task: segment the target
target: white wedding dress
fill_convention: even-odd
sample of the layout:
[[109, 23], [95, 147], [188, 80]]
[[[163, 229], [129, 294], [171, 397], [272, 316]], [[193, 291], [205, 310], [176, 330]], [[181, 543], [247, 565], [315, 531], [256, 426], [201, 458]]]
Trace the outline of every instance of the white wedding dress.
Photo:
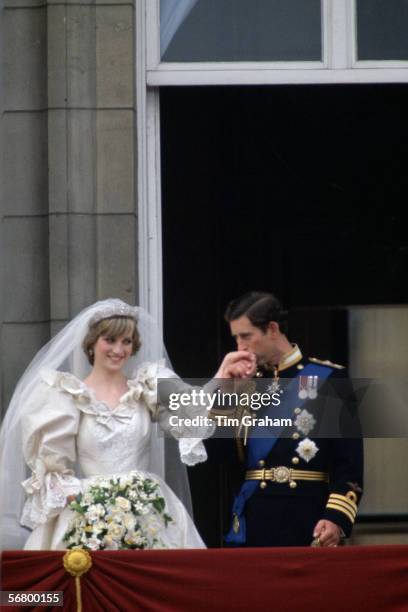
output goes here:
[[[157, 378], [174, 377], [174, 373], [164, 369], [159, 362], [142, 365], [128, 383], [129, 390], [124, 394], [115, 408], [111, 408], [104, 402], [97, 400], [92, 390], [71, 374], [57, 371], [43, 371], [38, 385], [30, 400], [23, 426], [23, 449], [26, 462], [32, 471], [32, 476], [22, 483], [27, 496], [20, 523], [32, 530], [24, 549], [51, 550], [66, 548], [63, 539], [74, 513], [67, 507], [66, 496], [79, 493], [94, 476], [124, 475], [135, 469], [158, 483], [166, 503], [166, 512], [173, 518], [172, 522], [158, 534], [166, 548], [204, 548], [204, 544], [183, 504], [162, 479], [148, 471], [154, 421], [158, 421], [161, 427], [179, 437], [190, 432], [172, 432], [168, 419], [170, 415], [165, 408], [158, 408], [156, 396]], [[181, 458], [185, 464], [193, 465], [206, 459], [205, 450], [199, 438], [179, 439]], [[204, 435], [212, 434], [208, 430]]]

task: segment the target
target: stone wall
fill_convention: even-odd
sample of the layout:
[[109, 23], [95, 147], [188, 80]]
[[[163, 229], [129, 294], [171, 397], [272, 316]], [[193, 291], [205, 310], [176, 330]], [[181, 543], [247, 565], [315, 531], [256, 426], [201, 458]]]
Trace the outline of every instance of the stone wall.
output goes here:
[[2, 267], [1, 291], [2, 295], [0, 363], [2, 383], [1, 403], [4, 412], [16, 381], [34, 354], [49, 337], [82, 308], [96, 300], [112, 296], [135, 302], [137, 290], [136, 146], [135, 133], [136, 119], [134, 75], [134, 10], [132, 2], [99, 1], [90, 3], [31, 0], [3, 0], [2, 16], [3, 115], [2, 136], [2, 238], [0, 248]]

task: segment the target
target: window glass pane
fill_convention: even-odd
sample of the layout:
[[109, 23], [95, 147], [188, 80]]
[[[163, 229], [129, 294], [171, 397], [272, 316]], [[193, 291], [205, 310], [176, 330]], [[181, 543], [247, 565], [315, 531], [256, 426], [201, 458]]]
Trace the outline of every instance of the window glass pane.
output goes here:
[[322, 57], [321, 10], [321, 0], [160, 0], [161, 18], [161, 61], [180, 62], [255, 61], [320, 61]]
[[363, 60], [408, 60], [408, 0], [357, 0], [357, 35], [358, 59]]

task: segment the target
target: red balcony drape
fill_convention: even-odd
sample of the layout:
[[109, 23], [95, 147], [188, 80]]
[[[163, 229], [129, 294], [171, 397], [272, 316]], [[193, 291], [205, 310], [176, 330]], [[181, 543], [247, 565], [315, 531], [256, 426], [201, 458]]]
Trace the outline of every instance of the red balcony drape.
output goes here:
[[[93, 565], [81, 578], [83, 612], [131, 611], [178, 612], [215, 612], [223, 610], [238, 612], [272, 609], [276, 611], [307, 612], [363, 610], [369, 612], [408, 612], [408, 546], [397, 545], [332, 548], [224, 549], [198, 550], [96, 552], [91, 554]], [[64, 591], [64, 609], [74, 611], [76, 607], [75, 579], [66, 572], [62, 563], [64, 552], [9, 551], [2, 554], [2, 590]], [[48, 609], [62, 610], [57, 607]]]

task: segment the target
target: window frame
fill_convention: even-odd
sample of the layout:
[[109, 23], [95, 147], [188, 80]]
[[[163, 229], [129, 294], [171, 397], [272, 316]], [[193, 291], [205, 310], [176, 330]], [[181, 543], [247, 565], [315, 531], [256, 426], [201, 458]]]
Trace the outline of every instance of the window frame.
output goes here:
[[212, 63], [170, 63], [160, 62], [160, 27], [159, 12], [160, 0], [135, 0], [135, 83], [137, 107], [137, 174], [138, 249], [137, 253], [139, 274], [139, 301], [157, 320], [161, 327], [163, 319], [162, 292], [161, 192], [159, 86], [228, 85], [346, 84], [381, 83], [408, 83], [408, 61], [377, 61], [357, 60], [356, 28], [357, 0], [322, 0], [322, 28], [323, 62], [244, 62]]
[[[305, 83], [354, 83], [385, 82], [408, 82], [408, 61], [370, 61], [357, 59], [356, 24], [357, 0], [321, 0], [322, 14], [322, 38], [323, 60], [314, 62], [307, 61], [235, 62], [160, 62], [160, 23], [159, 14], [160, 0], [138, 0], [145, 5], [146, 30], [149, 34], [146, 39], [146, 67], [147, 85], [152, 87], [170, 85], [226, 85], [243, 84], [247, 85]], [[373, 67], [378, 69], [373, 73]]]
[[[348, 23], [348, 27], [350, 31], [350, 38], [352, 58], [352, 68], [355, 69], [362, 70], [366, 69], [371, 70], [376, 68], [381, 69], [387, 69], [406, 70], [408, 67], [408, 60], [359, 60], [358, 57], [357, 23], [357, 4], [358, 0], [352, 0], [351, 14], [351, 18]], [[407, 78], [401, 82], [406, 82], [408, 78]]]

